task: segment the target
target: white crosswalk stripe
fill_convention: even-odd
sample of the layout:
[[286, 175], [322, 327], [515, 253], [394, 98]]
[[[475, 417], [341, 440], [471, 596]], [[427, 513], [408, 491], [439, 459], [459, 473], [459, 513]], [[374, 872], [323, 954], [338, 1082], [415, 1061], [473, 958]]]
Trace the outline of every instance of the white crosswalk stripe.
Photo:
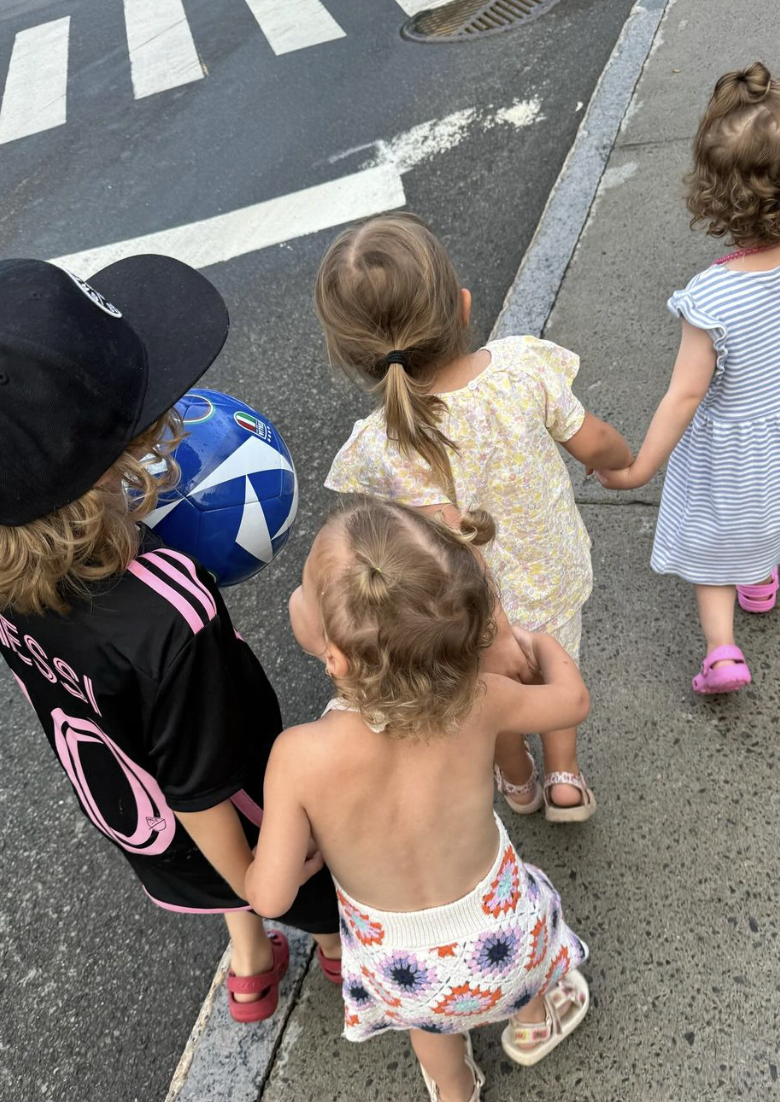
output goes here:
[[15, 38], [0, 108], [0, 143], [4, 143], [64, 124], [67, 116], [66, 106], [70, 17], [65, 17], [18, 32]]
[[[0, 107], [0, 144], [60, 126], [67, 121], [68, 50], [71, 16], [19, 31], [15, 37]], [[138, 100], [201, 80], [209, 72], [202, 61], [188, 21], [187, 5], [195, 0], [122, 0], [133, 94]], [[329, 0], [231, 0], [223, 2], [237, 7], [245, 3], [277, 57], [345, 38], [347, 34], [328, 9]], [[426, 8], [437, 7], [450, 0], [382, 0], [411, 16]]]
[[280, 55], [344, 37], [345, 33], [320, 0], [246, 0], [275, 54]]
[[137, 99], [159, 93], [203, 78], [204, 72], [188, 23], [182, 0], [124, 0], [124, 12], [134, 94]]

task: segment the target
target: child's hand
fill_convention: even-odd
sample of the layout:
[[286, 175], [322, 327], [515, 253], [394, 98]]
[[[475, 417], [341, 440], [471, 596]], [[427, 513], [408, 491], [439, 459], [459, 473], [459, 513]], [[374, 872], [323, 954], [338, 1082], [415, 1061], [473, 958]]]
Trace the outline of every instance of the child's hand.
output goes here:
[[512, 632], [518, 644], [526, 664], [526, 675], [520, 679], [526, 684], [541, 684], [541, 674], [534, 648], [534, 633], [528, 631], [517, 625], [512, 625]]
[[529, 684], [534, 682], [534, 676], [528, 665], [527, 657], [519, 645], [503, 610], [499, 609], [497, 615], [497, 629], [496, 636], [490, 647], [483, 652], [481, 666], [483, 672], [498, 674], [519, 682]]
[[301, 886], [324, 867], [324, 860], [320, 850], [314, 850], [314, 852], [307, 856], [304, 862], [300, 882]]
[[629, 490], [644, 486], [649, 479], [642, 476], [641, 472], [636, 470], [635, 465], [618, 470], [599, 470], [595, 471], [596, 478], [603, 487], [614, 490]]

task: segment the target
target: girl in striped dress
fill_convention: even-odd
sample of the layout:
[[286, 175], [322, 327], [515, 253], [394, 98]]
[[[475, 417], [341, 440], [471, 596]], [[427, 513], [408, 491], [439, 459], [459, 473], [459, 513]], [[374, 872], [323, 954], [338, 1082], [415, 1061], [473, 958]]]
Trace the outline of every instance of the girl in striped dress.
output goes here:
[[682, 338], [669, 389], [657, 410], [636, 460], [623, 471], [598, 472], [600, 483], [612, 489], [630, 489], [645, 485], [669, 459], [651, 562], [657, 573], [674, 573], [694, 584], [707, 648], [701, 671], [693, 680], [693, 689], [700, 694], [731, 692], [750, 684], [751, 676], [744, 656], [734, 639], [734, 600], [749, 612], [767, 612], [775, 606], [780, 556], [780, 84], [760, 62], [720, 77], [696, 135], [687, 202], [695, 223], [704, 222], [712, 236], [730, 235], [738, 249], [699, 274], [669, 300], [669, 309], [682, 318]]

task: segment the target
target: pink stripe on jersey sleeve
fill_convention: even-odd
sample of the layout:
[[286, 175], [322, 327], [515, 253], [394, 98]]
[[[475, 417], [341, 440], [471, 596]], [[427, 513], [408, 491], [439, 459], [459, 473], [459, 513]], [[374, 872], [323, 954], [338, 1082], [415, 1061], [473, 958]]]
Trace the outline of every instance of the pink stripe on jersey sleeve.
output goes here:
[[242, 789], [233, 794], [231, 801], [234, 805], [250, 822], [259, 827], [261, 826], [263, 817], [263, 809]]
[[185, 556], [172, 552], [174, 557], [189, 569], [186, 573], [171, 563], [164, 555], [162, 548], [160, 552], [152, 552], [141, 555], [142, 559], [154, 565], [194, 596], [203, 607], [209, 621], [216, 616], [216, 604], [208, 590], [198, 579], [193, 566]]
[[136, 559], [128, 566], [128, 571], [170, 603], [183, 616], [195, 635], [202, 630], [205, 624], [198, 612], [186, 598], [151, 572]]

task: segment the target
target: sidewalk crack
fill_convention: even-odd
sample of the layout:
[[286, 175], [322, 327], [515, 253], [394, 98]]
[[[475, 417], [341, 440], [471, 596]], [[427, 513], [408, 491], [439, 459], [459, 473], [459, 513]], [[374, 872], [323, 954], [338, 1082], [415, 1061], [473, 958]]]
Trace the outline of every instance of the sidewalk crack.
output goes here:
[[605, 500], [593, 498], [575, 497], [575, 502], [577, 505], [617, 507], [620, 508], [632, 505], [642, 506], [647, 508], [656, 509], [660, 508], [660, 503], [639, 498], [633, 498], [623, 495], [620, 500]]
[[616, 150], [631, 149], [638, 149], [646, 147], [659, 147], [674, 144], [684, 143], [688, 144], [692, 143], [694, 139], [694, 134], [684, 136], [665, 138], [667, 139], [651, 139], [640, 141], [622, 142], [618, 142], [614, 145]]
[[313, 947], [309, 952], [309, 957], [307, 966], [296, 983], [284, 1017], [283, 1023], [269, 1057], [263, 1077], [259, 1084], [259, 1093], [255, 1102], [261, 1102], [277, 1062], [277, 1056], [287, 1034], [287, 1027], [294, 1012], [300, 1003], [300, 996], [304, 983], [309, 975], [314, 957]]

